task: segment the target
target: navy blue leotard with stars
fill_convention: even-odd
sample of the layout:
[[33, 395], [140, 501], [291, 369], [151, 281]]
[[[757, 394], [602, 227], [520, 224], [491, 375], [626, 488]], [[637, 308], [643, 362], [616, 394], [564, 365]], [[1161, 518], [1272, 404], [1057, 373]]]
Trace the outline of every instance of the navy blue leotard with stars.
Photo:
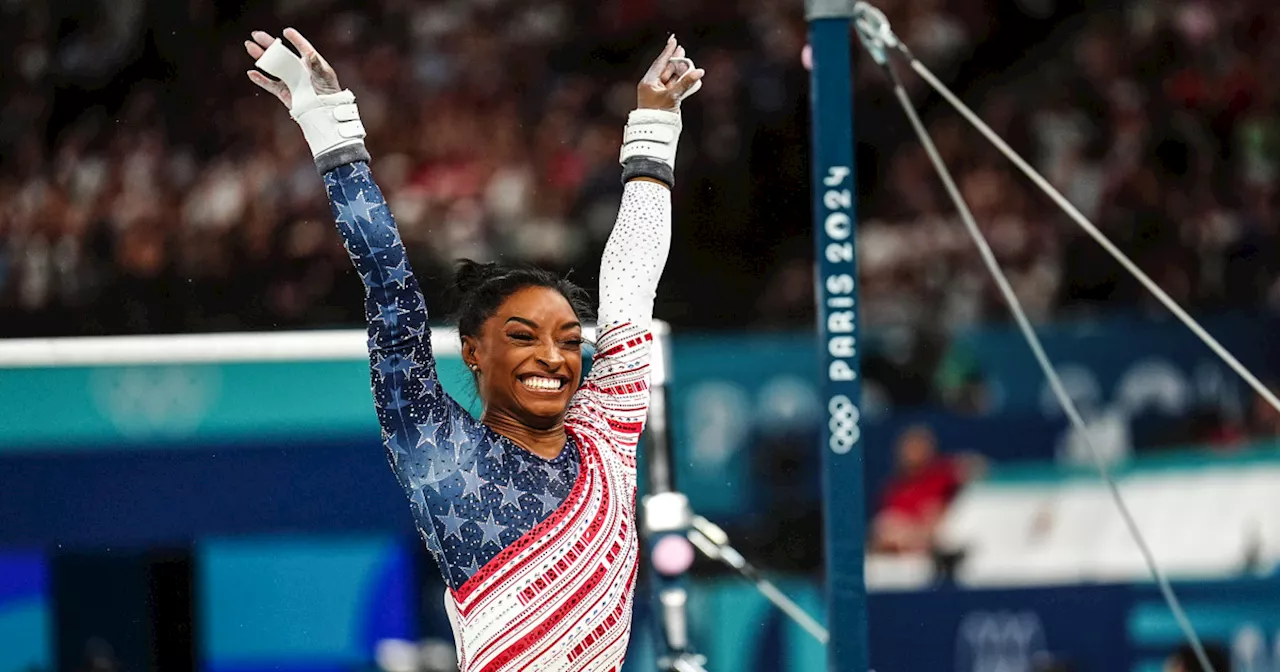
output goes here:
[[384, 443], [394, 470], [409, 499], [417, 527], [450, 586], [456, 590], [504, 548], [545, 520], [568, 496], [579, 471], [580, 453], [571, 440], [557, 457], [548, 461], [516, 446], [478, 421], [441, 389], [431, 347], [426, 302], [408, 262], [395, 221], [365, 162], [359, 161], [326, 172], [324, 180], [339, 233], [365, 287], [372, 385]]

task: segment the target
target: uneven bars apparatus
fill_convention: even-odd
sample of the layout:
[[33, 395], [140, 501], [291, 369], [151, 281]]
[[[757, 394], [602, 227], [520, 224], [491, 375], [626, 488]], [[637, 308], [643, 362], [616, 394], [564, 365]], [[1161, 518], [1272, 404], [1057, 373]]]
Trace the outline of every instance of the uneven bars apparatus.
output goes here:
[[864, 575], [866, 520], [864, 497], [864, 460], [860, 448], [860, 358], [856, 343], [858, 333], [856, 225], [856, 181], [853, 146], [853, 103], [850, 24], [855, 14], [855, 0], [805, 0], [811, 58], [812, 165], [815, 254], [815, 291], [822, 396], [827, 408], [827, 422], [820, 436], [823, 483], [825, 593], [829, 640], [827, 646], [827, 672], [866, 672], [869, 668], [867, 595]]
[[[722, 529], [691, 511], [687, 497], [676, 490], [671, 477], [674, 462], [666, 429], [664, 386], [653, 384], [649, 423], [650, 492], [643, 504], [643, 526], [657, 583], [657, 603], [661, 626], [660, 670], [682, 672], [699, 672], [706, 659], [694, 653], [687, 634], [687, 595], [682, 582], [692, 558], [680, 545], [687, 538], [707, 557], [725, 563], [757, 587], [760, 593], [827, 648], [827, 672], [866, 672], [869, 667], [866, 589], [864, 575], [865, 506], [863, 501], [864, 459], [859, 451], [860, 361], [856, 346], [856, 185], [853, 161], [851, 50], [850, 24], [855, 15], [854, 0], [805, 0], [813, 59], [811, 98], [817, 314], [823, 390], [829, 417], [820, 445], [824, 478], [824, 533], [828, 630], [791, 601], [730, 545]], [[664, 550], [683, 559], [658, 572]]]
[[[1084, 421], [1066, 391], [931, 140], [888, 57], [888, 50], [898, 51], [912, 68], [963, 116], [1269, 404], [1280, 412], [1280, 400], [1173, 300], [932, 74], [893, 33], [883, 14], [864, 0], [806, 0], [806, 18], [810, 24], [813, 179], [818, 327], [829, 420], [820, 445], [824, 478], [824, 529], [829, 632], [780, 592], [732, 547], [720, 527], [688, 511], [687, 500], [683, 500], [686, 533], [699, 551], [736, 569], [770, 601], [827, 647], [828, 672], [861, 672], [869, 668], [865, 558], [864, 464], [858, 448], [860, 391], [857, 330], [855, 178], [852, 145], [852, 87], [850, 22], [875, 62], [884, 69], [913, 128], [934, 165], [980, 253], [1055, 393], [1075, 428], [1082, 432], [1120, 513], [1180, 627], [1204, 670], [1213, 670], [1199, 638], [1151, 552], [1107, 468], [1089, 439]], [[676, 665], [671, 670], [697, 669]]]
[[666, 389], [670, 374], [652, 381], [646, 457], [649, 494], [641, 504], [642, 527], [656, 584], [655, 601], [659, 616], [659, 670], [679, 672], [702, 672], [707, 658], [696, 653], [689, 639], [685, 576], [694, 559], [690, 543], [710, 559], [724, 563], [754, 585], [763, 596], [828, 649], [828, 672], [865, 672], [869, 665], [864, 557], [865, 516], [862, 489], [864, 465], [862, 455], [855, 450], [859, 442], [860, 368], [857, 347], [855, 214], [856, 188], [853, 160], [851, 57], [849, 26], [855, 14], [853, 0], [805, 0], [814, 58], [812, 85], [814, 210], [817, 259], [818, 332], [823, 354], [824, 392], [830, 418], [822, 441], [828, 622], [842, 626], [828, 630], [790, 599], [730, 545], [724, 530], [692, 511], [687, 498], [674, 484], [674, 455], [669, 434]]
[[893, 51], [1046, 195], [1071, 219], [1087, 233], [1225, 363], [1274, 408], [1280, 411], [1280, 399], [1260, 381], [1121, 251], [1047, 180], [1010, 147], [939, 80], [900, 40], [881, 11], [864, 0], [856, 0], [854, 7], [854, 27], [863, 46], [891, 83], [896, 98], [954, 205], [983, 262], [1010, 309], [1017, 325], [1071, 424], [1084, 439], [1100, 477], [1106, 486], [1124, 523], [1186, 640], [1192, 648], [1201, 668], [1209, 672], [1215, 672], [1200, 639], [1129, 509], [1105, 461], [1094, 444], [1083, 417], [1063, 385], [1056, 368], [1046, 354], [1012, 287], [1000, 266], [903, 85], [892, 56]]

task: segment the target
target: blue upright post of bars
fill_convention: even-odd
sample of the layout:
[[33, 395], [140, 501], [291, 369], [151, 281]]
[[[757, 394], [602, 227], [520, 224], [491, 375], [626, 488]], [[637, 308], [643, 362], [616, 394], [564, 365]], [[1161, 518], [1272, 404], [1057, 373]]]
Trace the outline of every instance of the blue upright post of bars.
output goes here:
[[860, 448], [860, 359], [858, 349], [856, 225], [851, 62], [851, 22], [855, 0], [805, 0], [812, 52], [811, 96], [813, 185], [816, 258], [816, 295], [822, 384], [827, 411], [820, 449], [822, 458], [827, 616], [830, 636], [827, 672], [866, 672], [869, 668], [868, 619], [864, 569], [865, 538], [864, 463]]

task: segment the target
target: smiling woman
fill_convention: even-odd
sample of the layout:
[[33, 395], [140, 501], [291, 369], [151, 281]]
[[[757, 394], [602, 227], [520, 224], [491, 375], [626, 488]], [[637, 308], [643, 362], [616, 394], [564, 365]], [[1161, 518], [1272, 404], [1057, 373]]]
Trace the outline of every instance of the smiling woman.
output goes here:
[[532, 452], [550, 459], [559, 454], [564, 445], [564, 437], [555, 432], [581, 379], [582, 363], [583, 323], [592, 317], [586, 291], [565, 279], [536, 268], [483, 264], [463, 259], [455, 275], [455, 287], [461, 298], [457, 320], [464, 362], [471, 369], [485, 407], [481, 422], [512, 438]]
[[629, 116], [620, 157], [625, 188], [617, 223], [603, 251], [596, 353], [590, 375], [582, 379], [582, 324], [589, 315], [583, 289], [538, 269], [460, 262], [456, 282], [462, 298], [458, 322], [463, 359], [474, 375], [484, 410], [478, 422], [440, 387], [431, 345], [426, 305], [389, 208], [372, 176], [353, 93], [342, 90], [332, 69], [297, 30], [284, 31], [299, 55], [266, 33], [256, 32], [244, 46], [259, 68], [278, 79], [251, 70], [249, 79], [279, 97], [302, 128], [325, 184], [339, 232], [365, 287], [372, 385], [387, 454], [410, 503], [420, 533], [449, 585], [444, 602], [453, 623], [460, 668], [465, 672], [618, 670], [629, 640], [638, 546], [635, 524], [636, 448], [648, 411], [654, 298], [670, 245], [672, 173], [681, 125], [679, 102], [697, 89], [704, 72], [693, 67], [673, 35], [637, 87], [638, 108]]

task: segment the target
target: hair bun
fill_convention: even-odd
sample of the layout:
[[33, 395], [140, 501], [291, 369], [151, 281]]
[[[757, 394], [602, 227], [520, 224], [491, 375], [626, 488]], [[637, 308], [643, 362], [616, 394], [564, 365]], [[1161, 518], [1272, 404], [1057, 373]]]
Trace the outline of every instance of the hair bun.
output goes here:
[[494, 315], [504, 301], [525, 287], [540, 287], [555, 291], [567, 300], [575, 315], [583, 322], [590, 320], [592, 312], [587, 292], [566, 279], [551, 272], [528, 265], [493, 262], [483, 263], [468, 259], [460, 259], [455, 262], [455, 272], [452, 285], [457, 304], [455, 316], [460, 337], [477, 336], [484, 322]]
[[469, 294], [493, 278], [503, 275], [505, 271], [500, 264], [493, 262], [482, 263], [467, 259], [461, 259], [457, 261], [454, 278], [454, 289], [460, 294], [464, 295]]

